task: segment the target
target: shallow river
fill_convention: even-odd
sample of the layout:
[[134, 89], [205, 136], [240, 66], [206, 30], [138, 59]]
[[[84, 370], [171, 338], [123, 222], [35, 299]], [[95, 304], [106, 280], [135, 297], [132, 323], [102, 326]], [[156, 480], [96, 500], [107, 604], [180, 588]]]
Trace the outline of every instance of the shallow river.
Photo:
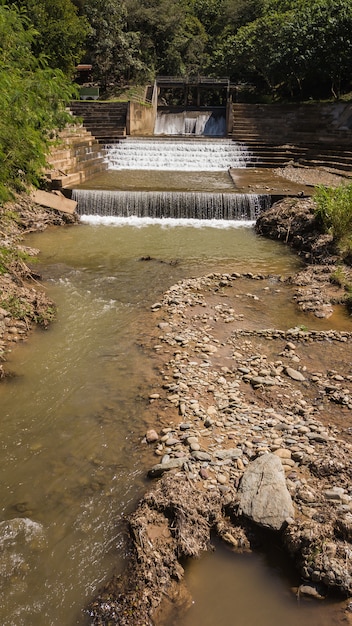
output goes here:
[[[123, 225], [118, 221], [111, 225], [82, 224], [27, 237], [26, 243], [41, 250], [39, 267], [48, 293], [58, 305], [57, 321], [46, 331], [36, 331], [28, 342], [16, 348], [10, 356], [8, 368], [15, 374], [0, 386], [2, 432], [0, 473], [2, 520], [25, 517], [24, 531], [14, 536], [12, 527], [2, 525], [0, 540], [2, 550], [0, 623], [9, 626], [74, 626], [88, 623], [82, 609], [112, 572], [123, 568], [126, 556], [124, 540], [126, 531], [124, 519], [146, 487], [145, 472], [154, 461], [140, 442], [145, 431], [144, 410], [155, 372], [151, 358], [140, 346], [151, 322], [150, 307], [170, 285], [182, 278], [219, 270], [289, 273], [299, 267], [296, 258], [280, 245], [257, 238], [251, 228], [172, 227], [153, 224]], [[328, 611], [300, 604], [298, 613], [288, 589], [290, 583], [276, 573], [276, 566], [261, 563], [259, 557], [236, 557], [220, 548], [216, 553], [189, 565], [188, 575], [195, 598], [194, 613], [181, 625], [231, 624], [265, 626], [300, 621], [302, 626], [329, 623], [320, 618]], [[283, 306], [271, 312], [272, 325], [282, 327], [305, 322], [305, 317], [297, 318], [285, 300]], [[222, 598], [212, 619], [210, 608], [216, 600], [208, 588], [209, 578], [216, 598], [224, 593], [231, 599], [229, 604]], [[253, 598], [264, 608], [254, 613]], [[149, 255], [156, 261], [141, 261]]]

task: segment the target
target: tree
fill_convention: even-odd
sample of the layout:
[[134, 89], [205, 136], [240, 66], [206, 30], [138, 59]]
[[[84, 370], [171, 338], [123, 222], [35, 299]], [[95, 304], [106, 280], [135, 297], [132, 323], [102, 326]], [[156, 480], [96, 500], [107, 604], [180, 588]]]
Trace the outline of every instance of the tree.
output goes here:
[[102, 83], [103, 88], [107, 87], [109, 82], [120, 83], [124, 80], [135, 79], [146, 69], [141, 57], [139, 33], [127, 30], [127, 14], [125, 4], [119, 0], [86, 0], [84, 8], [85, 15], [91, 27], [91, 31], [87, 39], [87, 59], [92, 62], [96, 79]]
[[126, 0], [128, 30], [139, 33], [141, 56], [146, 67], [148, 67], [152, 76], [157, 74], [178, 75], [197, 72], [204, 64], [204, 52], [207, 36], [204, 27], [192, 10], [190, 2], [186, 0]]
[[86, 18], [78, 15], [78, 10], [71, 0], [37, 0], [10, 0], [10, 5], [25, 11], [31, 22], [37, 31], [37, 35], [32, 42], [32, 51], [36, 56], [45, 55], [49, 66], [60, 69], [68, 75], [72, 76], [76, 64], [80, 61], [84, 51], [85, 41], [90, 29]]
[[269, 7], [285, 7], [283, 12], [272, 10], [254, 21], [240, 28], [232, 40], [231, 60], [232, 74], [256, 81], [264, 80], [272, 94], [294, 97], [302, 97], [326, 95], [329, 89], [336, 97], [351, 84], [350, 69], [352, 62], [352, 5], [350, 0], [312, 0], [308, 5], [302, 0], [265, 0]]
[[38, 184], [55, 129], [63, 127], [70, 117], [64, 108], [73, 96], [73, 88], [71, 84], [60, 70], [53, 70], [48, 67], [44, 57], [35, 57], [32, 51], [33, 45], [38, 33], [23, 12], [16, 7], [9, 8], [0, 4], [0, 199], [6, 198], [6, 188], [21, 189], [30, 184]]

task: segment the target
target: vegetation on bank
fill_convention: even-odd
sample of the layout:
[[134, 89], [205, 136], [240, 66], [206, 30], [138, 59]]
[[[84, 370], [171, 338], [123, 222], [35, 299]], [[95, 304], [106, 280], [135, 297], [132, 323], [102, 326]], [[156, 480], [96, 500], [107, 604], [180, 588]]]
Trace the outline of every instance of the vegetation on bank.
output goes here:
[[336, 247], [341, 255], [342, 259], [347, 263], [352, 264], [352, 183], [346, 185], [342, 185], [337, 188], [321, 186], [316, 187], [314, 198], [316, 205], [316, 215], [322, 227], [323, 231], [330, 234]]
[[62, 128], [70, 118], [64, 106], [72, 99], [75, 89], [69, 79], [61, 70], [50, 67], [48, 59], [43, 53], [36, 56], [33, 50], [38, 34], [26, 14], [16, 7], [10, 8], [0, 4], [0, 203], [9, 199], [12, 191], [19, 191], [32, 184], [38, 184], [46, 161], [46, 156], [57, 129]]

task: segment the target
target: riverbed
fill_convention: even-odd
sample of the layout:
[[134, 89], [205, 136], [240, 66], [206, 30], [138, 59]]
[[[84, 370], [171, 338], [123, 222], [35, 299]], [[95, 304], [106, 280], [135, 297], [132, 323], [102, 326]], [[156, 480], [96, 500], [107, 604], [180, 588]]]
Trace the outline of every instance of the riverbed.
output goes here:
[[[85, 224], [50, 230], [27, 238], [26, 243], [41, 250], [38, 267], [43, 276], [43, 285], [58, 307], [57, 321], [45, 331], [37, 330], [28, 342], [12, 349], [7, 366], [13, 374], [0, 387], [3, 425], [2, 434], [1, 495], [3, 520], [23, 519], [26, 523], [16, 535], [12, 526], [3, 527], [2, 543], [4, 558], [0, 614], [1, 623], [15, 626], [82, 625], [88, 621], [83, 609], [113, 572], [122, 571], [126, 562], [126, 518], [147, 487], [146, 472], [151, 463], [151, 453], [142, 441], [151, 419], [149, 395], [157, 376], [154, 359], [146, 347], [153, 322], [150, 308], [169, 286], [182, 279], [212, 272], [257, 272], [286, 275], [297, 270], [301, 263], [283, 246], [257, 237], [252, 228], [219, 223], [218, 228], [157, 224], [146, 221], [127, 225], [118, 220], [109, 225]], [[270, 300], [270, 317], [273, 326], [286, 327], [307, 322], [307, 317], [297, 313], [292, 303], [290, 289], [274, 284], [276, 306]], [[248, 307], [248, 324], [255, 326], [257, 316], [268, 315], [269, 308], [254, 300], [254, 306]], [[270, 602], [276, 605], [279, 583], [274, 586]], [[317, 327], [327, 327], [327, 321], [314, 320]], [[249, 581], [248, 598], [254, 592]]]

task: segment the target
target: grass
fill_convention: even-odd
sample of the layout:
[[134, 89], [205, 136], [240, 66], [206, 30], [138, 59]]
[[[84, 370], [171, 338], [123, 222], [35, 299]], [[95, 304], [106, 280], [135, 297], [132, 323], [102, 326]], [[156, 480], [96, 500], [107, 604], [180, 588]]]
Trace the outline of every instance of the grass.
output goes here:
[[324, 232], [331, 234], [332, 238], [344, 261], [351, 263], [352, 261], [352, 183], [344, 185], [335, 188], [322, 186], [316, 187], [314, 198], [316, 205], [316, 215], [321, 225]]

